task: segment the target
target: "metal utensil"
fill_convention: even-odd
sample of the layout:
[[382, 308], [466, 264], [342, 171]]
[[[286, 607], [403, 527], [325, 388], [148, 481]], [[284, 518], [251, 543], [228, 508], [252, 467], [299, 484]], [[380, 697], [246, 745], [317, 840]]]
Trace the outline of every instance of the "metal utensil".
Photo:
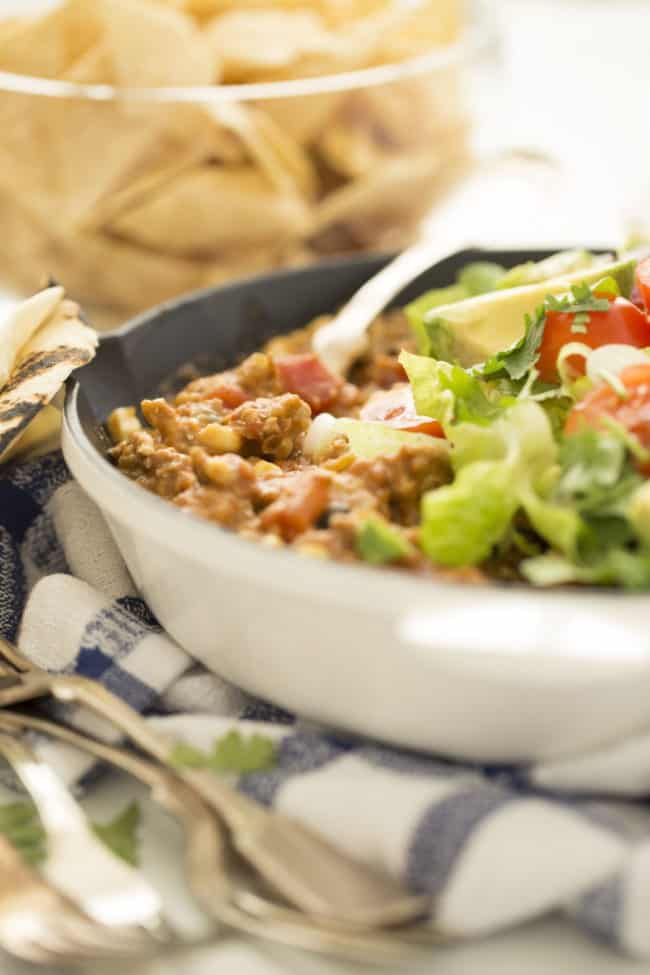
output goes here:
[[[191, 769], [174, 769], [181, 778], [195, 788], [212, 809], [216, 811], [230, 830], [234, 847], [270, 884], [292, 904], [313, 917], [369, 927], [378, 927], [402, 924], [422, 918], [430, 912], [431, 903], [429, 897], [410, 895], [393, 879], [352, 860], [298, 822], [262, 807], [238, 792], [208, 771]], [[61, 702], [81, 704], [110, 722], [123, 734], [164, 765], [171, 767], [172, 745], [151, 730], [142, 717], [99, 684], [78, 676], [60, 676], [34, 671], [21, 674], [6, 673], [0, 681], [0, 707], [50, 695]], [[8, 641], [0, 640], [0, 654], [6, 646], [14, 660], [21, 655]]]
[[79, 962], [85, 959], [127, 958], [142, 953], [144, 947], [151, 948], [152, 938], [116, 938], [115, 932], [91, 920], [80, 911], [65, 897], [40, 878], [37, 873], [25, 864], [18, 853], [4, 837], [0, 837], [0, 946], [16, 957], [49, 966]]
[[224, 858], [223, 839], [214, 815], [196, 793], [165, 770], [122, 749], [107, 745], [47, 720], [13, 711], [0, 711], [0, 731], [34, 730], [74, 746], [126, 772], [151, 789], [152, 798], [179, 820], [186, 834], [186, 873], [191, 890], [207, 914], [228, 928], [294, 947], [357, 960], [389, 961], [404, 957], [407, 953], [427, 945], [448, 943], [452, 938], [427, 926], [367, 932], [315, 921], [290, 908], [280, 905], [246, 886], [240, 877], [228, 873]]
[[480, 246], [481, 230], [477, 228], [474, 214], [481, 196], [494, 190], [495, 177], [507, 174], [507, 168], [513, 163], [549, 170], [557, 165], [550, 158], [533, 150], [510, 148], [478, 162], [450, 193], [436, 221], [443, 228], [434, 233], [425, 230], [423, 237], [400, 254], [365, 283], [339, 311], [331, 321], [316, 331], [313, 340], [313, 349], [331, 370], [343, 375], [355, 359], [364, 352], [367, 346], [367, 331], [373, 321], [402, 290], [423, 272], [456, 252], [469, 247]]
[[116, 937], [151, 938], [166, 941], [174, 937], [162, 914], [162, 905], [159, 895], [142, 874], [111, 852], [94, 834], [82, 809], [59, 778], [33, 751], [22, 739], [0, 732], [0, 753], [8, 762], [34, 802], [46, 835], [48, 854], [41, 871], [49, 884], [74, 902], [89, 918], [112, 929]]

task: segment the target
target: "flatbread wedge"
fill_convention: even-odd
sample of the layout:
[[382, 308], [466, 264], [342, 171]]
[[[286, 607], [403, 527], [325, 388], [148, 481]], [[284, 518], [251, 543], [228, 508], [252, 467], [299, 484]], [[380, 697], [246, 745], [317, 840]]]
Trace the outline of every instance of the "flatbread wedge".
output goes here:
[[52, 317], [29, 341], [20, 351], [15, 365], [8, 380], [0, 390], [0, 463], [13, 445], [44, 405], [49, 403], [73, 370], [88, 363], [94, 355], [98, 340], [95, 331], [80, 320], [78, 306], [71, 301], [63, 301]]

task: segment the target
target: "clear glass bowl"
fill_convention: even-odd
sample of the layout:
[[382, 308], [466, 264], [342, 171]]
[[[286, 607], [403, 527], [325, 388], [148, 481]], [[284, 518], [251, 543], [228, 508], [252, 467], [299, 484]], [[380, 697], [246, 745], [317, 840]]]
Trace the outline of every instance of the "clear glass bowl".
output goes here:
[[0, 224], [4, 230], [0, 255], [0, 286], [30, 293], [50, 277], [64, 284], [69, 294], [88, 308], [100, 325], [108, 325], [180, 293], [274, 267], [293, 265], [340, 253], [387, 249], [407, 244], [439, 196], [469, 158], [473, 119], [472, 74], [494, 51], [495, 31], [482, 2], [467, 3], [464, 29], [457, 42], [393, 64], [287, 81], [172, 88], [121, 88], [80, 82], [93, 76], [93, 62], [79, 64], [76, 81], [64, 81], [0, 72]]

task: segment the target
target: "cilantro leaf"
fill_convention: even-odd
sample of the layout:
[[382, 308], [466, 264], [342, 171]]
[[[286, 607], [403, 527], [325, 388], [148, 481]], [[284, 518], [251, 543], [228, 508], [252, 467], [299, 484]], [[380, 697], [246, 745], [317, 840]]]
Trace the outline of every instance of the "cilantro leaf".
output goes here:
[[0, 835], [4, 836], [17, 850], [29, 865], [36, 865], [42, 862], [46, 857], [46, 839], [34, 804], [28, 801], [18, 801], [0, 807]]
[[275, 766], [277, 759], [277, 749], [273, 740], [258, 733], [245, 737], [237, 730], [233, 729], [215, 740], [210, 753], [181, 742], [175, 744], [169, 757], [170, 762], [178, 767], [201, 768], [221, 773], [229, 773], [244, 774], [262, 770]]
[[523, 336], [506, 349], [497, 353], [488, 359], [482, 367], [482, 374], [487, 377], [495, 376], [504, 371], [512, 380], [518, 380], [523, 378], [535, 364], [537, 360], [546, 322], [546, 307], [543, 305], [538, 308], [533, 316], [527, 315], [525, 321], [525, 330]]
[[[4, 836], [17, 850], [28, 865], [37, 866], [47, 858], [47, 838], [35, 805], [30, 801], [18, 801], [0, 807], [0, 835]], [[137, 832], [140, 821], [140, 812], [138, 804], [133, 802], [113, 819], [105, 824], [91, 823], [91, 827], [100, 840], [114, 853], [135, 867], [138, 862], [138, 841]]]
[[141, 819], [140, 806], [135, 802], [131, 802], [124, 810], [105, 824], [91, 823], [92, 829], [97, 836], [112, 852], [132, 866], [137, 866], [139, 861], [139, 854], [138, 831]]
[[571, 285], [570, 294], [558, 296], [549, 294], [535, 312], [533, 316], [526, 315], [524, 334], [512, 345], [490, 357], [483, 365], [481, 371], [485, 377], [497, 376], [504, 373], [512, 380], [521, 380], [536, 365], [546, 324], [547, 312], [552, 311], [575, 315], [572, 325], [572, 332], [585, 333], [589, 322], [589, 313], [595, 311], [606, 311], [609, 307], [609, 299], [596, 297], [589, 285], [585, 282]]

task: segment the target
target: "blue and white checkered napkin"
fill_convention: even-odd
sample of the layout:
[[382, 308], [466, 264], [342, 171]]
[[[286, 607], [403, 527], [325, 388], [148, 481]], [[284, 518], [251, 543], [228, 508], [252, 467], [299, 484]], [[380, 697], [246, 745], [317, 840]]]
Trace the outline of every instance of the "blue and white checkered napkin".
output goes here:
[[[0, 480], [0, 630], [36, 663], [54, 672], [80, 673], [102, 682], [171, 736], [206, 748], [237, 719], [263, 721], [265, 731], [280, 740], [277, 768], [243, 777], [239, 787], [261, 802], [271, 804], [322, 832], [344, 849], [397, 875], [415, 890], [436, 895], [436, 922], [457, 933], [475, 936], [560, 909], [598, 937], [637, 955], [650, 958], [650, 817], [642, 802], [650, 792], [650, 734], [585, 757], [526, 769], [477, 767], [424, 757], [381, 746], [347, 742], [310, 727], [247, 695], [200, 667], [162, 631], [138, 595], [98, 510], [71, 480], [59, 453], [6, 470]], [[73, 749], [42, 740], [37, 747], [69, 782], [78, 782], [89, 773], [88, 760]], [[67, 719], [83, 729], [98, 731], [96, 719], [76, 710]], [[595, 792], [608, 801], [585, 798]]]

